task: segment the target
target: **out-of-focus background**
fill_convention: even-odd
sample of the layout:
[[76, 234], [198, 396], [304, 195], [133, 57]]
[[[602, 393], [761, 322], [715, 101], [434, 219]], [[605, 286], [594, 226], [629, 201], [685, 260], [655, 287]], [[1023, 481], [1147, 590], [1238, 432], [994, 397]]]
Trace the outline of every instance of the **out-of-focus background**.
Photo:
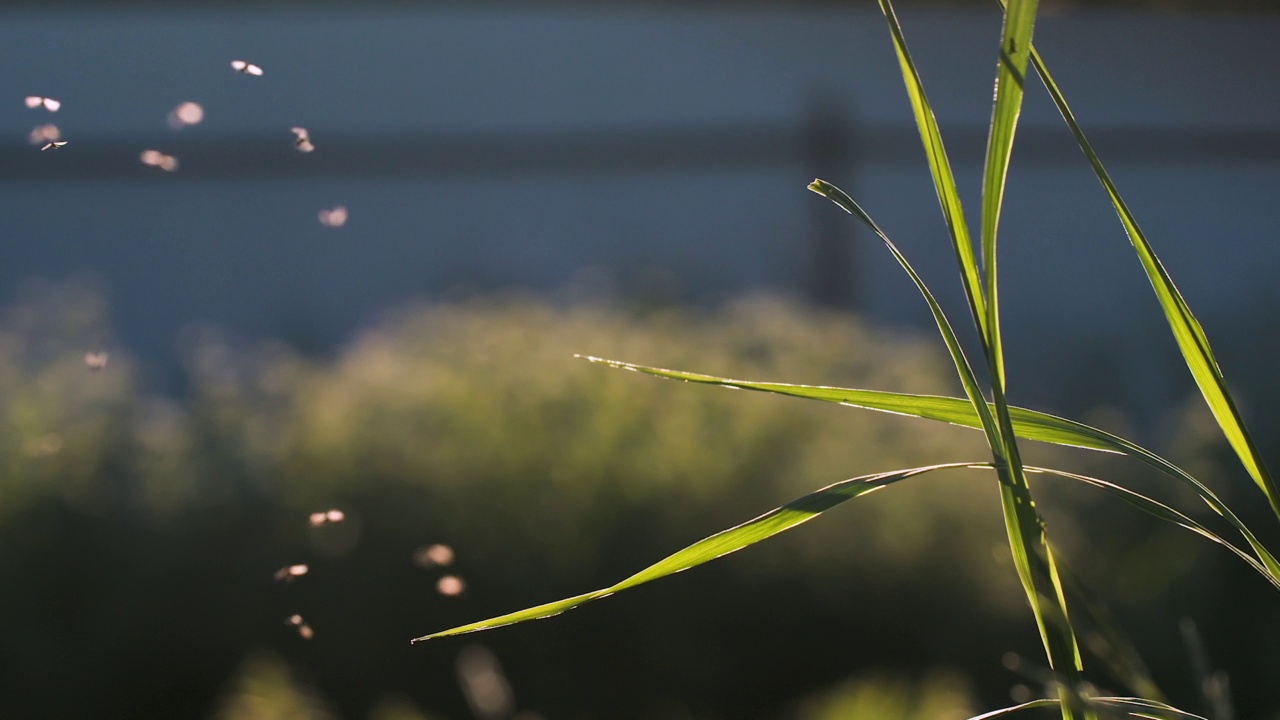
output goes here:
[[[789, 399], [663, 382], [584, 363], [574, 352], [755, 379], [959, 395], [916, 291], [874, 239], [804, 186], [816, 175], [849, 189], [897, 241], [960, 322], [967, 314], [883, 16], [867, 2], [630, 2], [3, 4], [0, 12], [0, 718], [800, 718], [956, 718], [1039, 695], [1046, 681], [1033, 622], [1013, 573], [992, 480], [976, 473], [920, 478], [866, 498], [764, 545], [551, 620], [410, 647], [410, 637], [610, 584], [685, 544], [844, 477], [933, 462], [984, 459], [981, 437], [965, 430]], [[1036, 40], [1127, 198], [1206, 328], [1269, 458], [1280, 440], [1276, 372], [1280, 206], [1280, 14], [1260, 2], [1044, 3]], [[1001, 245], [1010, 397], [1017, 403], [1086, 420], [1153, 446], [1203, 477], [1273, 544], [1280, 539], [1260, 495], [1228, 455], [1194, 390], [1112, 209], [1040, 86], [1032, 84], [1014, 157]], [[1236, 718], [1279, 717], [1280, 605], [1274, 591], [1229, 554], [1087, 490], [1041, 480], [1036, 491], [1068, 566], [1106, 602], [1171, 701], [1220, 716], [1198, 687], [1205, 676], [1228, 689]], [[971, 207], [976, 209], [1000, 18], [995, 2], [903, 3], [899, 10]], [[1029, 459], [1124, 481], [1201, 515], [1195, 503], [1130, 461], [1035, 446]], [[1097, 619], [1084, 621], [1092, 680], [1125, 693], [1122, 651], [1099, 641]], [[235, 73], [231, 60], [253, 63], [263, 74]]]

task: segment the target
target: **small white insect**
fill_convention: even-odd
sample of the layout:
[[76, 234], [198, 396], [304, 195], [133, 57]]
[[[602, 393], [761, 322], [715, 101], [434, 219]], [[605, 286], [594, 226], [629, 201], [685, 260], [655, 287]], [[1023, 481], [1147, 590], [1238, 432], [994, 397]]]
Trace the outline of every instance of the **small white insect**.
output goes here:
[[278, 581], [289, 582], [298, 577], [305, 575], [309, 572], [309, 567], [304, 564], [296, 564], [283, 567], [274, 574], [274, 578]]
[[52, 149], [60, 149], [68, 143], [68, 141], [53, 141], [48, 143], [41, 148], [41, 151], [44, 151]]
[[314, 151], [315, 147], [310, 137], [307, 129], [302, 127], [294, 127], [290, 130], [295, 136], [295, 145], [300, 152], [308, 153]]
[[108, 365], [109, 356], [107, 352], [90, 352], [85, 354], [84, 359], [86, 366], [93, 370], [102, 370]]
[[262, 68], [254, 64], [241, 60], [234, 60], [230, 62], [234, 70], [243, 74], [258, 76], [262, 76], [264, 72]]
[[25, 103], [28, 108], [37, 108], [42, 106], [47, 110], [51, 112], [57, 112], [61, 106], [61, 102], [55, 99], [39, 96], [26, 96]]
[[323, 209], [319, 211], [318, 216], [319, 222], [326, 227], [340, 227], [344, 225], [348, 218], [348, 212], [345, 206], [336, 206], [331, 209]]

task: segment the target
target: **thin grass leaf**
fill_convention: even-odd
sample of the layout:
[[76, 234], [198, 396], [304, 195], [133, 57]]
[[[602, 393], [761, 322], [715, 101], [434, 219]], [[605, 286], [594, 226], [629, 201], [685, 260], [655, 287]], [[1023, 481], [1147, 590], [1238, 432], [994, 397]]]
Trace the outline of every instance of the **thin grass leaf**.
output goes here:
[[[671, 370], [600, 358], [578, 355], [589, 361], [666, 379], [765, 392], [938, 421], [973, 429], [982, 429], [982, 423], [970, 401], [961, 398], [822, 386], [812, 386], [739, 380], [703, 374]], [[1176, 480], [1196, 493], [1210, 508], [1223, 517], [1241, 534], [1274, 580], [1280, 580], [1280, 563], [1243, 522], [1212, 490], [1181, 468], [1155, 453], [1119, 436], [1076, 421], [1016, 406], [1010, 406], [1009, 410], [1014, 432], [1019, 438], [1099, 451], [1125, 454], [1135, 458]]]
[[988, 712], [970, 718], [967, 720], [989, 720], [992, 718], [1002, 717], [1026, 710], [1058, 706], [1060, 701], [1056, 699], [1049, 699], [1038, 699]]
[[1036, 467], [1026, 467], [1028, 472], [1049, 474], [1078, 481], [1107, 491], [1134, 507], [1152, 516], [1183, 528], [1228, 549], [1270, 582], [1275, 588], [1280, 589], [1280, 579], [1274, 578], [1259, 561], [1232, 543], [1228, 542], [1193, 519], [1162, 503], [1137, 492], [1111, 482], [1088, 476], [1056, 469]]
[[[1011, 0], [1002, 34], [984, 180], [981, 244], [983, 252], [985, 324], [984, 344], [991, 381], [992, 400], [1003, 446], [996, 454], [997, 463], [1006, 462], [1009, 481], [1001, 485], [1001, 501], [1015, 564], [1040, 628], [1051, 667], [1064, 673], [1073, 687], [1082, 667], [1078, 644], [1069, 618], [1065, 594], [1047, 538], [1044, 522], [1037, 512], [1023, 468], [1006, 397], [1006, 383], [1000, 325], [997, 252], [997, 231], [1011, 152], [1022, 103], [1026, 64], [1037, 10], [1037, 0]], [[1070, 693], [1061, 693], [1063, 720], [1074, 718], [1078, 703]]]
[[983, 396], [973, 370], [945, 313], [933, 294], [903, 254], [860, 205], [838, 187], [822, 179], [816, 179], [807, 187], [812, 191], [829, 199], [842, 209], [858, 218], [872, 230], [891, 253], [915, 285], [927, 304], [955, 366], [972, 408], [976, 409], [980, 422], [980, 426], [986, 434], [989, 445], [994, 449], [1002, 448], [1003, 444], [989, 405]]
[[880, 6], [888, 22], [909, 98], [925, 150], [945, 222], [951, 236], [965, 291], [973, 318], [985, 343], [987, 321], [981, 282], [968, 227], [958, 189], [934, 113], [925, 93], [922, 82], [907, 48], [905, 38], [891, 2], [880, 0]]
[[1092, 699], [1093, 702], [1117, 708], [1126, 711], [1133, 717], [1150, 718], [1157, 720], [1209, 720], [1202, 716], [1185, 711], [1165, 703], [1142, 698], [1130, 697], [1102, 697]]
[[1156, 682], [1135, 644], [1115, 621], [1111, 611], [1098, 595], [1087, 586], [1067, 565], [1060, 563], [1059, 571], [1077, 616], [1082, 613], [1094, 630], [1097, 639], [1105, 644], [1100, 645], [1087, 638], [1084, 645], [1110, 670], [1112, 675], [1122, 682], [1138, 696], [1161, 701], [1166, 701], [1166, 695]]
[[486, 620], [415, 638], [414, 643], [437, 638], [485, 630], [526, 621], [551, 617], [591, 601], [600, 599], [629, 588], [689, 569], [744, 548], [799, 525], [840, 504], [905, 479], [937, 470], [970, 467], [973, 463], [948, 463], [868, 475], [842, 481], [818, 490], [742, 524], [708, 537], [610, 587]]
[[[818, 179], [810, 184], [809, 189], [830, 199], [843, 209], [862, 220], [882, 241], [911, 279], [929, 306], [972, 405], [979, 417], [1001, 479], [1000, 492], [1013, 558], [1052, 666], [1066, 672], [1079, 672], [1081, 661], [1078, 646], [1066, 615], [1065, 598], [1053, 564], [1052, 552], [1048, 545], [1043, 522], [1036, 509], [1018, 457], [1011, 420], [1006, 407], [998, 425], [991, 411], [992, 407], [982, 396], [971, 367], [940, 304], [904, 256], [866, 212], [844, 192], [828, 182]], [[1064, 707], [1064, 719], [1074, 717], [1069, 701]], [[997, 410], [1003, 397], [997, 396]]]
[[1202, 327], [1156, 254], [1083, 131], [1037, 50], [1031, 46], [1032, 63], [1108, 195], [1147, 275], [1185, 361], [1207, 404], [1229, 443], [1252, 478], [1267, 497], [1276, 516], [1280, 519], [1280, 493], [1240, 415]]
[[[1124, 697], [1096, 697], [1085, 699], [1088, 705], [1096, 709], [1118, 711], [1124, 717], [1144, 718], [1152, 720], [1207, 720], [1207, 718], [1184, 711], [1163, 703], [1138, 698]], [[1057, 699], [1038, 699], [1017, 705], [1000, 709], [969, 718], [968, 720], [988, 720], [1027, 710], [1057, 706], [1061, 701]]]
[[[940, 135], [890, 0], [879, 0], [889, 25], [909, 96], [951, 232], [969, 304], [979, 330], [992, 379], [992, 390], [998, 428], [983, 417], [983, 424], [1001, 481], [1001, 499], [1014, 563], [1032, 609], [1051, 665], [1074, 678], [1081, 662], [1077, 642], [1070, 624], [1064, 595], [1045, 532], [1045, 526], [1035, 506], [1022, 466], [1004, 395], [1003, 361], [999, 345], [997, 297], [994, 292], [995, 264], [990, 263], [985, 295], [981, 283], [972, 278], [973, 266], [972, 249], [960, 210], [958, 193], [941, 142]], [[1022, 95], [1016, 94], [1013, 105], [997, 101], [994, 113], [1016, 113]], [[1064, 694], [1062, 708], [1064, 720], [1074, 718], [1077, 702]], [[990, 416], [985, 402], [974, 399], [974, 407], [983, 416]], [[1024, 0], [1031, 25], [1034, 21], [1035, 2]], [[1030, 27], [1014, 26], [1013, 35], [1025, 34], [1030, 41]], [[1010, 144], [1016, 122], [1007, 123]], [[945, 209], [953, 205], [959, 218]]]
[[[1053, 567], [1052, 555], [1044, 536], [1044, 524], [1036, 510], [1016, 455], [1010, 461], [1009, 448], [1001, 432], [1013, 437], [1012, 429], [1000, 430], [991, 408], [981, 393], [975, 375], [941, 306], [910, 263], [864, 209], [838, 187], [818, 178], [809, 185], [809, 189], [831, 200], [864, 223], [878, 236], [914, 283], [929, 307], [973, 408], [977, 413], [990, 448], [1001, 480], [1000, 492], [1013, 558], [1052, 666], [1062, 668], [1067, 664], [1074, 670], [1079, 670], [1080, 658], [1077, 644], [1065, 616], [1065, 601]], [[1059, 598], [1059, 606], [1046, 612], [1042, 599]], [[1047, 580], [1052, 587], [1041, 588], [1041, 580]]]
[[1011, 154], [1024, 94], [1025, 77], [1038, 3], [1034, 0], [1014, 0], [1006, 14], [1000, 47], [993, 108], [984, 173], [981, 238], [987, 323], [985, 328], [989, 350], [988, 357], [997, 386], [1004, 388], [1004, 369], [999, 328], [998, 309], [997, 235]]

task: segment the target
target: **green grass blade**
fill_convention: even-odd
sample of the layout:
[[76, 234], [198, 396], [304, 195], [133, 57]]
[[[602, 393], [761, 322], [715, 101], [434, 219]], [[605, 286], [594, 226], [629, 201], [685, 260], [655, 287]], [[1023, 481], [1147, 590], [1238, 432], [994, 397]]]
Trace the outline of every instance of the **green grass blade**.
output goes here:
[[694, 567], [744, 548], [799, 525], [840, 504], [905, 479], [941, 469], [972, 467], [972, 463], [949, 463], [869, 475], [839, 482], [811, 493], [749, 521], [701, 540], [630, 577], [607, 588], [417, 638], [413, 642], [485, 630], [526, 621], [550, 617], [594, 600]]
[[1055, 469], [1032, 467], [1027, 467], [1029, 472], [1050, 474], [1065, 478], [1076, 480], [1107, 491], [1134, 507], [1152, 516], [1188, 530], [1228, 549], [1265, 578], [1280, 591], [1280, 578], [1276, 578], [1257, 560], [1236, 546], [1217, 535], [1198, 522], [1182, 513], [1160, 502], [1122, 486], [1097, 478]]
[[1139, 696], [1164, 702], [1167, 696], [1152, 676], [1148, 665], [1134, 643], [1116, 622], [1112, 613], [1100, 596], [1089, 588], [1068, 566], [1060, 563], [1059, 570], [1076, 616], [1086, 618], [1100, 644], [1093, 642], [1086, 643], [1095, 656], [1103, 663], [1114, 677]]
[[1027, 710], [1057, 706], [1060, 702], [1055, 699], [1037, 699], [1016, 705], [988, 712], [970, 718], [967, 720], [988, 720], [1009, 715]]
[[987, 322], [985, 328], [994, 383], [1004, 388], [1004, 370], [998, 319], [997, 235], [1011, 154], [1024, 94], [1025, 77], [1037, 9], [1037, 0], [1013, 0], [1006, 15], [1001, 41], [995, 89], [995, 99], [989, 133], [984, 175], [981, 237]]
[[1121, 710], [1128, 713], [1131, 717], [1144, 718], [1152, 718], [1156, 720], [1209, 720], [1202, 716], [1182, 710], [1168, 704], [1142, 698], [1128, 697], [1104, 697], [1091, 699], [1094, 703]]
[[[1044, 523], [1035, 507], [1021, 463], [1004, 395], [1003, 363], [1000, 351], [995, 287], [988, 283], [984, 296], [981, 282], [976, 277], [971, 245], [960, 209], [958, 193], [942, 146], [939, 132], [890, 0], [879, 0], [887, 20], [925, 149], [952, 236], [965, 288], [991, 372], [993, 399], [999, 424], [995, 428], [984, 416], [983, 423], [1001, 480], [1001, 498], [1014, 562], [1036, 619], [1051, 665], [1074, 679], [1080, 665], [1078, 646], [1068, 618], [1065, 599], [1045, 534]], [[1077, 706], [1075, 699], [1064, 693], [1062, 709], [1064, 720], [1075, 717]], [[1020, 93], [1011, 107], [1008, 100], [994, 110], [1005, 115], [1020, 105]], [[981, 415], [990, 415], [985, 402], [973, 401]], [[1034, 0], [1026, 4], [1033, 25], [1035, 5]], [[1029, 28], [1014, 27], [1014, 35], [1024, 32], [1030, 40]], [[994, 282], [996, 267], [990, 264], [988, 282]], [[1010, 144], [1016, 122], [1008, 125]]]
[[1184, 358], [1207, 404], [1229, 443], [1250, 475], [1266, 496], [1276, 516], [1280, 519], [1280, 493], [1243, 421], [1201, 326], [1145, 236], [1079, 124], [1037, 50], [1031, 47], [1032, 63], [1112, 202], [1123, 226], [1141, 262]]
[[888, 23], [910, 101], [925, 150], [945, 222], [951, 236], [971, 313], [985, 343], [986, 331], [986, 308], [972, 243], [955, 179], [934, 113], [925, 93], [923, 85], [907, 47], [904, 35], [891, 2], [880, 0], [880, 5]]
[[[842, 404], [847, 406], [933, 420], [973, 429], [982, 429], [982, 422], [970, 401], [961, 398], [822, 386], [812, 386], [739, 380], [703, 374], [671, 370], [594, 357], [578, 356], [595, 363], [667, 379], [757, 391]], [[1158, 470], [1194, 491], [1210, 508], [1223, 517], [1242, 535], [1273, 578], [1280, 579], [1280, 563], [1244, 523], [1212, 490], [1181, 468], [1155, 453], [1124, 438], [1080, 422], [1011, 405], [1009, 411], [1014, 432], [1018, 438], [1081, 448], [1129, 455]]]
[[914, 283], [929, 307], [972, 407], [976, 409], [982, 427], [992, 448], [1002, 448], [1003, 444], [989, 407], [982, 394], [973, 370], [945, 313], [930, 290], [905, 257], [865, 210], [843, 191], [827, 181], [816, 179], [808, 187], [812, 191], [827, 198], [850, 214], [856, 216], [875, 233]]
[[[1138, 698], [1124, 697], [1096, 697], [1087, 699], [1087, 704], [1101, 710], [1108, 711], [1108, 715], [1114, 716], [1116, 711], [1123, 713], [1122, 717], [1143, 718], [1154, 720], [1207, 720], [1207, 718], [1184, 711], [1163, 703]], [[1056, 699], [1038, 699], [1017, 705], [1000, 709], [969, 718], [969, 720], [988, 720], [1028, 710], [1057, 706], [1061, 702]]]
[[[1082, 664], [1078, 646], [1068, 615], [1065, 594], [1046, 535], [1044, 524], [1035, 507], [1021, 459], [1005, 394], [1006, 386], [999, 313], [997, 231], [1011, 152], [1024, 92], [1025, 71], [1037, 7], [1037, 0], [1012, 0], [1002, 34], [984, 180], [981, 244], [983, 260], [986, 321], [984, 343], [991, 380], [992, 399], [1004, 448], [996, 449], [997, 468], [1003, 459], [1007, 481], [1002, 483], [1001, 498], [1013, 557], [1028, 598], [1038, 621], [1050, 666], [1067, 676], [1068, 686], [1074, 687]], [[1061, 692], [1063, 720], [1074, 716], [1079, 702], [1068, 691]]]

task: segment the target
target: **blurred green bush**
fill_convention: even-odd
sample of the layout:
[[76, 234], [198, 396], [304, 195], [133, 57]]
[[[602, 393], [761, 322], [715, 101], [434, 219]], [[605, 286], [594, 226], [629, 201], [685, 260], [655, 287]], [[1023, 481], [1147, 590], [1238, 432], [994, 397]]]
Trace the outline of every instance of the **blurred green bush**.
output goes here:
[[[0, 322], [0, 617], [8, 618], [0, 656], [0, 717], [200, 717], [237, 718], [233, 678], [247, 672], [281, 686], [288, 671], [242, 664], [262, 651], [307, 673], [339, 717], [364, 717], [389, 696], [437, 717], [469, 717], [452, 666], [463, 641], [408, 647], [415, 635], [613, 582], [683, 545], [841, 478], [898, 467], [986, 457], [978, 433], [892, 416], [711, 387], [684, 387], [584, 363], [574, 352], [753, 379], [955, 394], [947, 362], [925, 336], [868, 327], [856, 317], [775, 298], [746, 298], [709, 311], [566, 305], [524, 294], [409, 307], [385, 317], [332, 357], [305, 357], [278, 343], [246, 343], [209, 331], [193, 334], [187, 353], [191, 391], [180, 399], [146, 392], [136, 361], [114, 343], [103, 298], [83, 285], [44, 285], [28, 288]], [[1029, 613], [1007, 560], [994, 485], [979, 475], [924, 477], [857, 502], [769, 544], [559, 619], [489, 634], [484, 640], [503, 661], [520, 706], [550, 717], [781, 717], [854, 675], [950, 668], [986, 698], [1014, 682], [997, 665], [1005, 649], [1027, 649]], [[1121, 545], [1150, 528], [1096, 507], [1093, 495], [1049, 489], [1059, 543], [1092, 553], [1095, 537], [1080, 513], [1113, 527]], [[435, 591], [442, 569], [414, 565], [415, 550], [435, 542], [451, 545], [466, 592], [454, 598]], [[1192, 570], [1200, 555], [1192, 542], [1168, 568], [1147, 558], [1144, 566], [1167, 586]], [[310, 573], [287, 584], [272, 580], [275, 569], [308, 562]], [[888, 680], [884, 690], [857, 690], [849, 704], [902, 695]], [[309, 513], [342, 508], [345, 522], [312, 528]], [[282, 619], [301, 612], [316, 632], [308, 642]], [[90, 370], [83, 354], [109, 349], [107, 368]], [[1104, 459], [1088, 455], [1065, 464], [1095, 472]], [[976, 647], [985, 649], [991, 667], [969, 668]], [[836, 717], [814, 699], [803, 717]], [[1055, 449], [1035, 448], [1031, 462], [1054, 462]], [[938, 697], [968, 697], [949, 679]]]

